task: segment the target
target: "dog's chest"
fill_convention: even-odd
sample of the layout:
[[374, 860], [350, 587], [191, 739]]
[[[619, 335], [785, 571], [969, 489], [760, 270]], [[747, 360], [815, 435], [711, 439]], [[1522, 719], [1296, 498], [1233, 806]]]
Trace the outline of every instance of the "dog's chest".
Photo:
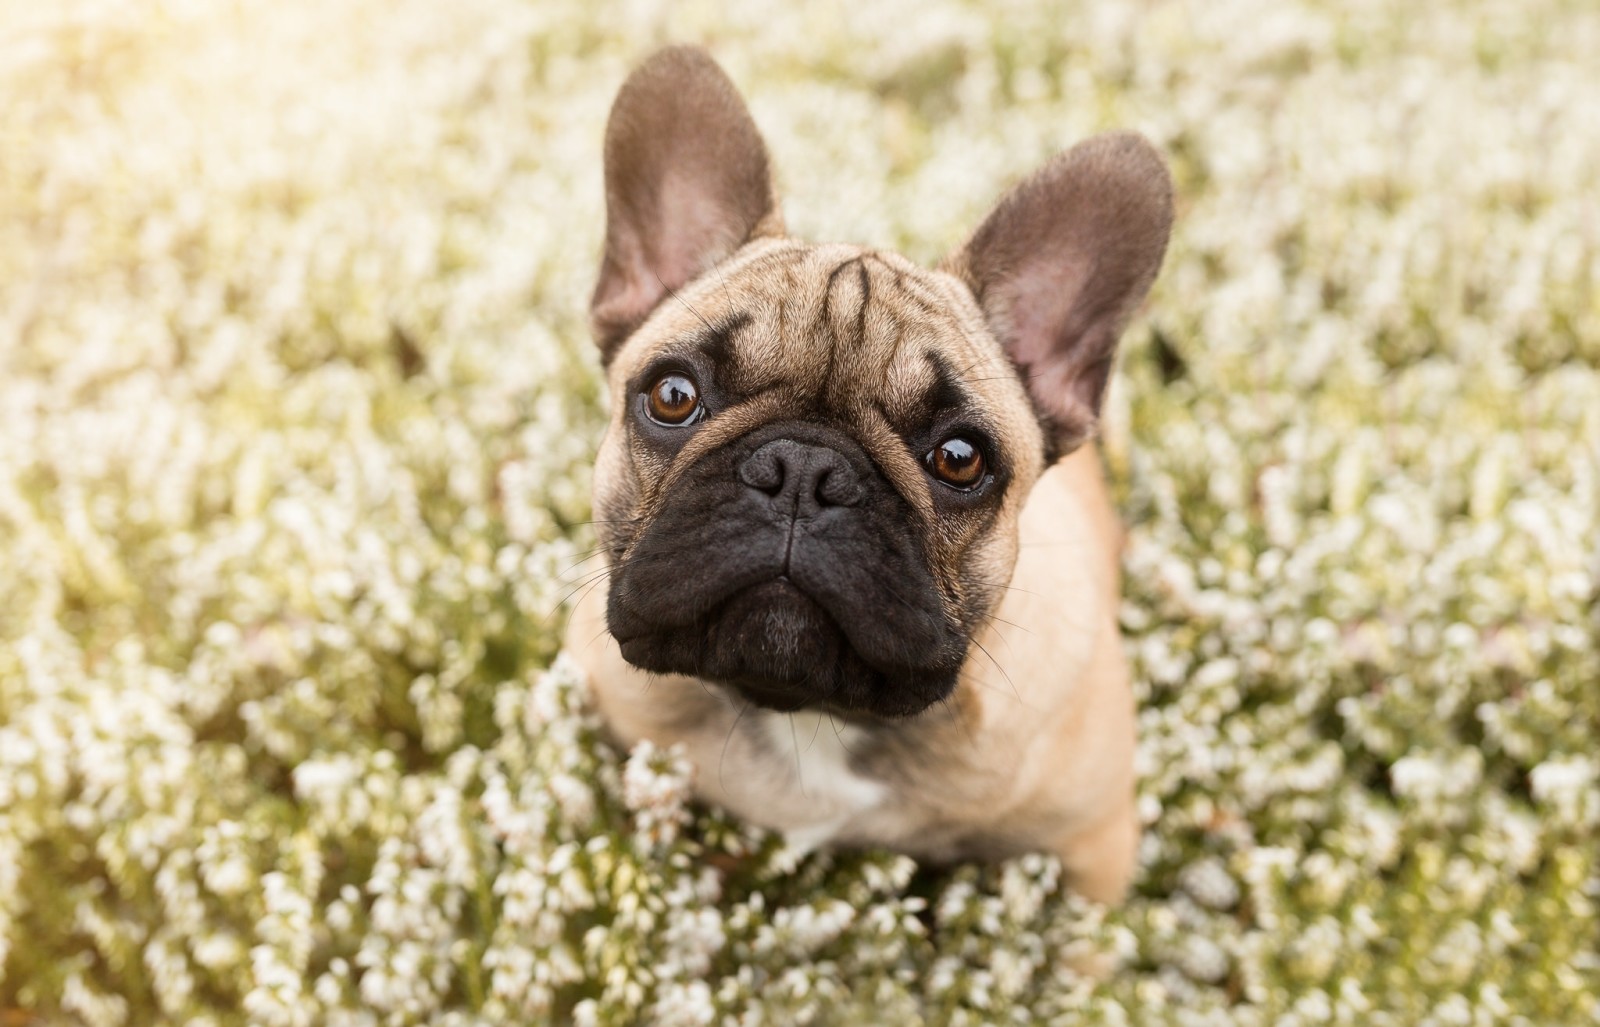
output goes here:
[[773, 758], [785, 765], [793, 823], [780, 825], [790, 843], [807, 852], [833, 840], [854, 818], [879, 806], [890, 798], [891, 789], [884, 783], [859, 773], [852, 766], [853, 755], [870, 743], [865, 732], [855, 726], [838, 724], [822, 713], [802, 712], [790, 714], [766, 713], [761, 720]]

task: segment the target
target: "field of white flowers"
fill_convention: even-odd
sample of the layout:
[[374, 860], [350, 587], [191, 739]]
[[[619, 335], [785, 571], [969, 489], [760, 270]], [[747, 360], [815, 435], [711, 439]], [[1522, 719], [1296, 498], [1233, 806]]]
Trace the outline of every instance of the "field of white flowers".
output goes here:
[[[1600, 1016], [1600, 235], [1600, 8], [1588, 0], [823, 1], [728, 4], [571, 0], [0, 1], [0, 1025], [757, 1024], [1583, 1024]], [[1130, 535], [1123, 619], [1142, 703], [1143, 866], [1132, 902], [1109, 914], [1062, 895], [1048, 860], [936, 873], [883, 853], [806, 857], [684, 800], [689, 769], [667, 752], [615, 753], [598, 744], [580, 680], [558, 653], [563, 599], [581, 578], [600, 386], [584, 313], [602, 231], [599, 146], [606, 107], [628, 68], [659, 42], [705, 41], [744, 90], [770, 141], [796, 233], [898, 248], [930, 261], [960, 238], [1004, 186], [1060, 147], [1106, 127], [1138, 128], [1171, 155], [1180, 214], [1165, 273], [1126, 340], [1107, 453]]]

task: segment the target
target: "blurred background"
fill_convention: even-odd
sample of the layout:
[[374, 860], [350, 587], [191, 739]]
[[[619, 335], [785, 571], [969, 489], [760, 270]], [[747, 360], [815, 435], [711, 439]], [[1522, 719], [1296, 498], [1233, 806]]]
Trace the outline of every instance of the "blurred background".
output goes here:
[[[1588, 0], [1000, 2], [754, 3], [534, 0], [0, 3], [0, 1024], [1103, 1023], [1593, 1023], [1600, 994], [1600, 620], [1600, 60], [1600, 9]], [[1113, 913], [1064, 897], [1048, 860], [936, 872], [884, 854], [793, 855], [685, 799], [689, 769], [667, 752], [614, 753], [597, 743], [578, 675], [558, 654], [563, 601], [587, 580], [588, 468], [604, 418], [585, 310], [603, 231], [600, 142], [609, 101], [629, 69], [658, 44], [704, 42], [741, 88], [770, 144], [792, 233], [898, 249], [930, 263], [963, 238], [1004, 188], [1060, 148], [1106, 128], [1136, 128], [1167, 153], [1178, 187], [1178, 222], [1162, 278], [1123, 342], [1105, 456], [1130, 534], [1123, 619], [1142, 705], [1141, 802], [1148, 828], [1136, 898]]]

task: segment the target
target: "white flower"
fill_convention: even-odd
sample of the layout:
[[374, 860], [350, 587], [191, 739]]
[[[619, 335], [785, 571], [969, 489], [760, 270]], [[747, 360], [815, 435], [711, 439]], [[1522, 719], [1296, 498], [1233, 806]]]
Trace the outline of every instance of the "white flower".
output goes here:
[[695, 769], [680, 744], [664, 751], [647, 739], [639, 742], [631, 752], [623, 772], [623, 800], [635, 815], [635, 836], [647, 847], [671, 842], [690, 817], [685, 805], [691, 796]]
[[1574, 755], [1569, 757], [1546, 760], [1529, 771], [1530, 788], [1535, 799], [1555, 808], [1557, 816], [1568, 822], [1594, 822], [1600, 819], [1600, 791], [1595, 786], [1600, 777], [1600, 763], [1591, 757]]
[[1238, 886], [1221, 861], [1215, 858], [1205, 858], [1185, 866], [1180, 875], [1180, 883], [1184, 890], [1204, 906], [1219, 910], [1229, 909], [1237, 904], [1240, 895]]

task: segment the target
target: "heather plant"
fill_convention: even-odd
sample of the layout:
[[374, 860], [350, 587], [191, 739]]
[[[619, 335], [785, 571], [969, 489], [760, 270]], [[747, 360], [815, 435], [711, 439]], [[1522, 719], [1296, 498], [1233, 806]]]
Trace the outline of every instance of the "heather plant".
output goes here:
[[[0, 834], [0, 1024], [455, 1024], [1580, 1024], [1600, 1018], [1600, 267], [1600, 10], [1579, 0], [1152, 4], [985, 2], [692, 5], [505, 0], [233, 4], [0, 3]], [[1180, 214], [1164, 274], [1128, 336], [1107, 422], [1106, 458], [1128, 532], [1122, 619], [1141, 704], [1142, 868], [1130, 903], [1109, 911], [1065, 895], [1051, 859], [938, 869], [882, 852], [807, 854], [688, 800], [694, 769], [674, 750], [607, 747], [560, 641], [565, 600], [594, 581], [587, 474], [604, 415], [585, 309], [602, 232], [599, 144], [607, 104], [628, 68], [657, 43], [704, 41], [744, 90], [774, 151], [792, 231], [936, 257], [958, 241], [1005, 185], [1061, 147], [1107, 127], [1142, 130], [1172, 159]]]

